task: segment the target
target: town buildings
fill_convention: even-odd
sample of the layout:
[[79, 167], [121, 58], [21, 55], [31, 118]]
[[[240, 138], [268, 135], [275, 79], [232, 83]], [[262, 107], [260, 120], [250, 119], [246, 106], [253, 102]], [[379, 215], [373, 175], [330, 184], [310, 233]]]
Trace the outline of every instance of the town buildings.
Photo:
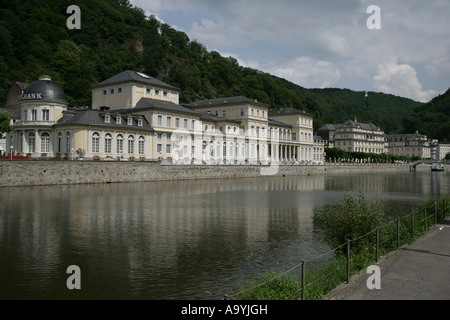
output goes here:
[[12, 149], [14, 153], [36, 158], [49, 158], [136, 161], [157, 161], [186, 164], [264, 164], [285, 162], [295, 164], [322, 163], [324, 155], [324, 140], [313, 135], [313, 116], [297, 109], [273, 109], [268, 105], [242, 96], [197, 101], [186, 105], [179, 104], [179, 89], [143, 73], [127, 70], [92, 87], [92, 108], [79, 108], [70, 106], [63, 89], [47, 76], [42, 76], [30, 85], [18, 85], [10, 95], [19, 95], [18, 104], [13, 97], [9, 97], [14, 103], [11, 107], [21, 113], [15, 119], [12, 132], [8, 133], [6, 140], [6, 149]]
[[318, 129], [317, 134], [325, 140], [328, 147], [340, 149], [345, 151], [354, 152], [372, 153], [379, 154], [386, 153], [385, 139], [384, 138], [385, 134], [383, 130], [377, 126], [371, 123], [361, 123], [356, 120], [349, 120], [341, 124], [328, 124]]

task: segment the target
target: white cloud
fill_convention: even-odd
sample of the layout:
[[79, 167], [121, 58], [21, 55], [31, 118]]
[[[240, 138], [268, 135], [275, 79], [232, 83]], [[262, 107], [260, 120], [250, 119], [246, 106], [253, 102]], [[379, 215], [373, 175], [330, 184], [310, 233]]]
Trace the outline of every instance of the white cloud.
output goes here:
[[373, 85], [375, 90], [400, 96], [410, 98], [417, 101], [427, 102], [439, 93], [432, 90], [423, 90], [423, 88], [417, 77], [417, 72], [413, 67], [407, 64], [399, 64], [394, 61], [378, 65], [377, 73], [373, 79]]
[[298, 84], [304, 87], [311, 88], [323, 88], [333, 86], [338, 81], [339, 81], [342, 75], [340, 70], [336, 66], [329, 62], [321, 60], [315, 60], [311, 58], [301, 56], [303, 57], [297, 57], [293, 59], [279, 59], [284, 63], [277, 65], [274, 64], [268, 68], [270, 73]]
[[[273, 1], [265, 0], [231, 0], [227, 1], [205, 0], [129, 0], [134, 4], [162, 19], [170, 25], [183, 27], [190, 39], [196, 39], [210, 50], [222, 52], [231, 52], [240, 64], [274, 74], [306, 87], [322, 87], [333, 86], [359, 90], [374, 88], [423, 101], [434, 95], [434, 90], [445, 91], [450, 85], [450, 47], [447, 42], [450, 35], [450, 2], [446, 0], [421, 0], [401, 1], [379, 0], [375, 3], [371, 0], [304, 0], [300, 1], [288, 0]], [[366, 13], [367, 6], [377, 4], [381, 9], [381, 30], [367, 30], [366, 22], [370, 15]]]

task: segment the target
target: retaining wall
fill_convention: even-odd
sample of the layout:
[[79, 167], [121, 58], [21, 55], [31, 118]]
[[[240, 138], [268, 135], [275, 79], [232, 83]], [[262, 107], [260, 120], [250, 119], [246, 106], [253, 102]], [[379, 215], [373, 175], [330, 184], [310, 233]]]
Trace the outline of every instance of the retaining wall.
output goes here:
[[44, 161], [30, 160], [26, 161], [16, 160], [10, 161], [2, 160], [0, 164], [0, 187], [42, 185], [108, 183], [156, 181], [170, 180], [237, 178], [272, 176], [291, 176], [325, 174], [379, 173], [384, 172], [406, 172], [410, 170], [409, 165], [313, 165], [296, 166], [290, 165], [270, 166], [224, 165], [207, 166], [203, 165], [163, 165], [159, 163], [143, 162], [107, 162], [85, 161]]

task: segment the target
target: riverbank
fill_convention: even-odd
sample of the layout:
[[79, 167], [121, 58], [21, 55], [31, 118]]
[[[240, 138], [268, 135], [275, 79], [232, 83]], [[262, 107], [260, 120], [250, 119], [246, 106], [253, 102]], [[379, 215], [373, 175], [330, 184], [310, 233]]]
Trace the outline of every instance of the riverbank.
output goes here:
[[[410, 165], [365, 164], [367, 165], [343, 164], [339, 165], [334, 164], [318, 165], [279, 165], [265, 166], [243, 165], [163, 165], [158, 162], [108, 162], [86, 161], [53, 161], [19, 160], [7, 161], [0, 161], [0, 187], [6, 187], [40, 185], [94, 184], [101, 183], [139, 182], [210, 179], [239, 178], [252, 178], [268, 176], [291, 176], [333, 174], [348, 174], [394, 172], [410, 172]], [[430, 167], [419, 167], [417, 171], [430, 170]]]

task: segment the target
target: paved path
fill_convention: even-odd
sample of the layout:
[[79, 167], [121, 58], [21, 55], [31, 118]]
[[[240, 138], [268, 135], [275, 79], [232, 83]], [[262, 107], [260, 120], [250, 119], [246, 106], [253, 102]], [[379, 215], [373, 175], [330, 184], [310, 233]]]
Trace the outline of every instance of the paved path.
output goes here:
[[411, 244], [402, 248], [377, 264], [381, 271], [381, 289], [368, 290], [367, 285], [367, 280], [372, 274], [364, 270], [358, 275], [351, 278], [348, 284], [344, 284], [335, 289], [324, 298], [328, 300], [450, 300], [450, 219], [448, 217], [439, 224], [433, 227], [424, 235]]

